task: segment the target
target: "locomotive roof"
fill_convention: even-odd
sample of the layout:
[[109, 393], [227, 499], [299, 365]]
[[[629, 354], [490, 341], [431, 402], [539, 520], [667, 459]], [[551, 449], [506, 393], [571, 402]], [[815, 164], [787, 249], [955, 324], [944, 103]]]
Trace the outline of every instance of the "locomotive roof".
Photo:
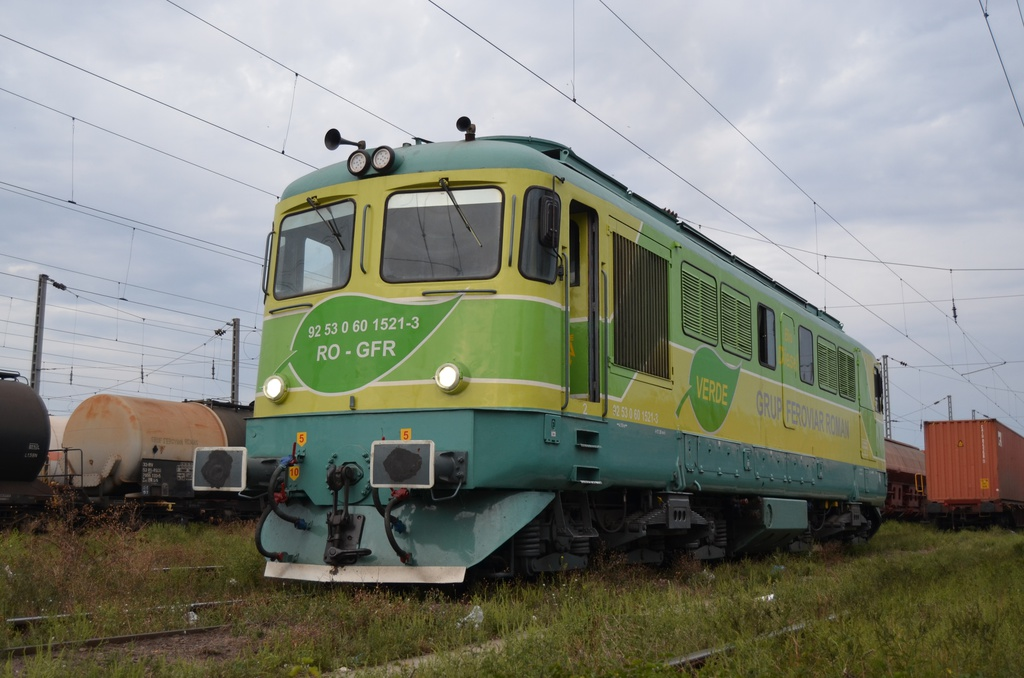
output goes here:
[[[809, 313], [841, 330], [842, 322], [735, 255], [684, 221], [633, 192], [623, 184], [583, 159], [564, 144], [539, 138], [515, 136], [478, 137], [472, 141], [428, 142], [402, 146], [394, 150], [401, 163], [389, 174], [410, 174], [433, 171], [496, 168], [532, 169], [560, 176], [569, 168], [577, 172], [576, 180], [582, 177], [611, 194], [617, 202], [628, 204], [644, 212], [644, 222], [672, 233], [681, 233], [696, 244], [800, 305]], [[347, 163], [342, 161], [312, 172], [288, 184], [281, 197], [285, 199], [323, 187], [360, 180], [348, 171]], [[371, 178], [377, 175], [371, 170], [365, 177]]]

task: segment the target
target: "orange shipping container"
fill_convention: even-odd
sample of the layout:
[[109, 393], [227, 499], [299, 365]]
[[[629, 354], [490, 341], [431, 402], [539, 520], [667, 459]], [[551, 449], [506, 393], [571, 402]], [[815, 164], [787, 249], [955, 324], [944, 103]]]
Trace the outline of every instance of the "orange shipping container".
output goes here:
[[1024, 503], [1024, 438], [995, 419], [979, 420], [940, 421], [924, 422], [924, 433], [928, 501], [944, 503], [948, 507], [997, 504], [993, 507], [986, 506], [984, 510], [1002, 510], [1001, 503]]

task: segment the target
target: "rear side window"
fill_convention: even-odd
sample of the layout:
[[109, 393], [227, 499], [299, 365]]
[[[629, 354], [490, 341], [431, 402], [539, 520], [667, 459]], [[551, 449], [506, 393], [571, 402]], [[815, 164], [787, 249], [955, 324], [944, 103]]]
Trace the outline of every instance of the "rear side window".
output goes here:
[[801, 325], [798, 329], [799, 353], [799, 371], [801, 381], [808, 384], [814, 384], [814, 345], [812, 332]]
[[771, 369], [775, 369], [777, 362], [776, 334], [775, 315], [774, 310], [766, 306], [759, 304], [757, 309], [758, 335], [758, 356], [760, 364]]

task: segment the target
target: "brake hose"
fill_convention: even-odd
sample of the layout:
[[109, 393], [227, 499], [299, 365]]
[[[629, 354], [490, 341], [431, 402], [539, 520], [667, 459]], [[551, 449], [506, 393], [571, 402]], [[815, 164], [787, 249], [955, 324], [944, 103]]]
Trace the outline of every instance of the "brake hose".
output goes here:
[[[412, 554], [400, 547], [395, 538], [393, 532], [391, 511], [400, 503], [409, 497], [410, 493], [408, 489], [403, 488], [398, 490], [393, 491], [392, 497], [384, 511], [384, 519], [386, 535], [390, 544], [402, 563], [407, 565], [412, 564]], [[404, 531], [404, 527], [399, 531]]]
[[258, 552], [263, 556], [271, 560], [282, 562], [286, 559], [287, 555], [285, 552], [271, 552], [264, 547], [262, 541], [262, 530], [267, 518], [271, 512], [271, 506], [268, 505], [264, 510], [257, 524], [255, 532], [255, 541]]
[[302, 518], [288, 514], [281, 508], [280, 503], [287, 501], [287, 495], [283, 481], [280, 483], [281, 487], [280, 492], [276, 490], [280, 474], [292, 463], [290, 457], [285, 457], [277, 467], [271, 477], [268, 489], [268, 494], [270, 506], [275, 514], [282, 519], [294, 525], [296, 529], [305, 530], [309, 529], [308, 523]]

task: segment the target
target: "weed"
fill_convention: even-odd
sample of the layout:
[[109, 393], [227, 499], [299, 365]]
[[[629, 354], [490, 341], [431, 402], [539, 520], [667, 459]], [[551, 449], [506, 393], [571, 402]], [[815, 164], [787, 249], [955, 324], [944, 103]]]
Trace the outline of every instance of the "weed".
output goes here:
[[[681, 674], [668, 660], [711, 649], [701, 675], [806, 676], [1014, 675], [1024, 663], [1013, 620], [1024, 617], [1024, 537], [1004, 530], [944, 533], [923, 525], [885, 524], [869, 545], [856, 548], [820, 547], [807, 554], [782, 554], [713, 565], [682, 557], [660, 566], [630, 565], [620, 553], [596, 553], [592, 571], [548, 574], [531, 581], [480, 582], [458, 589], [326, 586], [263, 580], [261, 560], [252, 545], [252, 524], [140, 526], [132, 516], [95, 513], [84, 521], [59, 514], [40, 533], [0, 532], [0, 606], [8, 618], [47, 614], [51, 619], [33, 625], [4, 627], [5, 645], [44, 645], [93, 637], [222, 624], [231, 625], [223, 639], [196, 637], [147, 653], [128, 645], [97, 653], [58, 649], [7, 663], [2, 675], [245, 676], [319, 676], [345, 666], [362, 676], [385, 675], [397, 666], [399, 675], [580, 676], [662, 676]], [[414, 664], [391, 664], [428, 655], [432, 659]]]

